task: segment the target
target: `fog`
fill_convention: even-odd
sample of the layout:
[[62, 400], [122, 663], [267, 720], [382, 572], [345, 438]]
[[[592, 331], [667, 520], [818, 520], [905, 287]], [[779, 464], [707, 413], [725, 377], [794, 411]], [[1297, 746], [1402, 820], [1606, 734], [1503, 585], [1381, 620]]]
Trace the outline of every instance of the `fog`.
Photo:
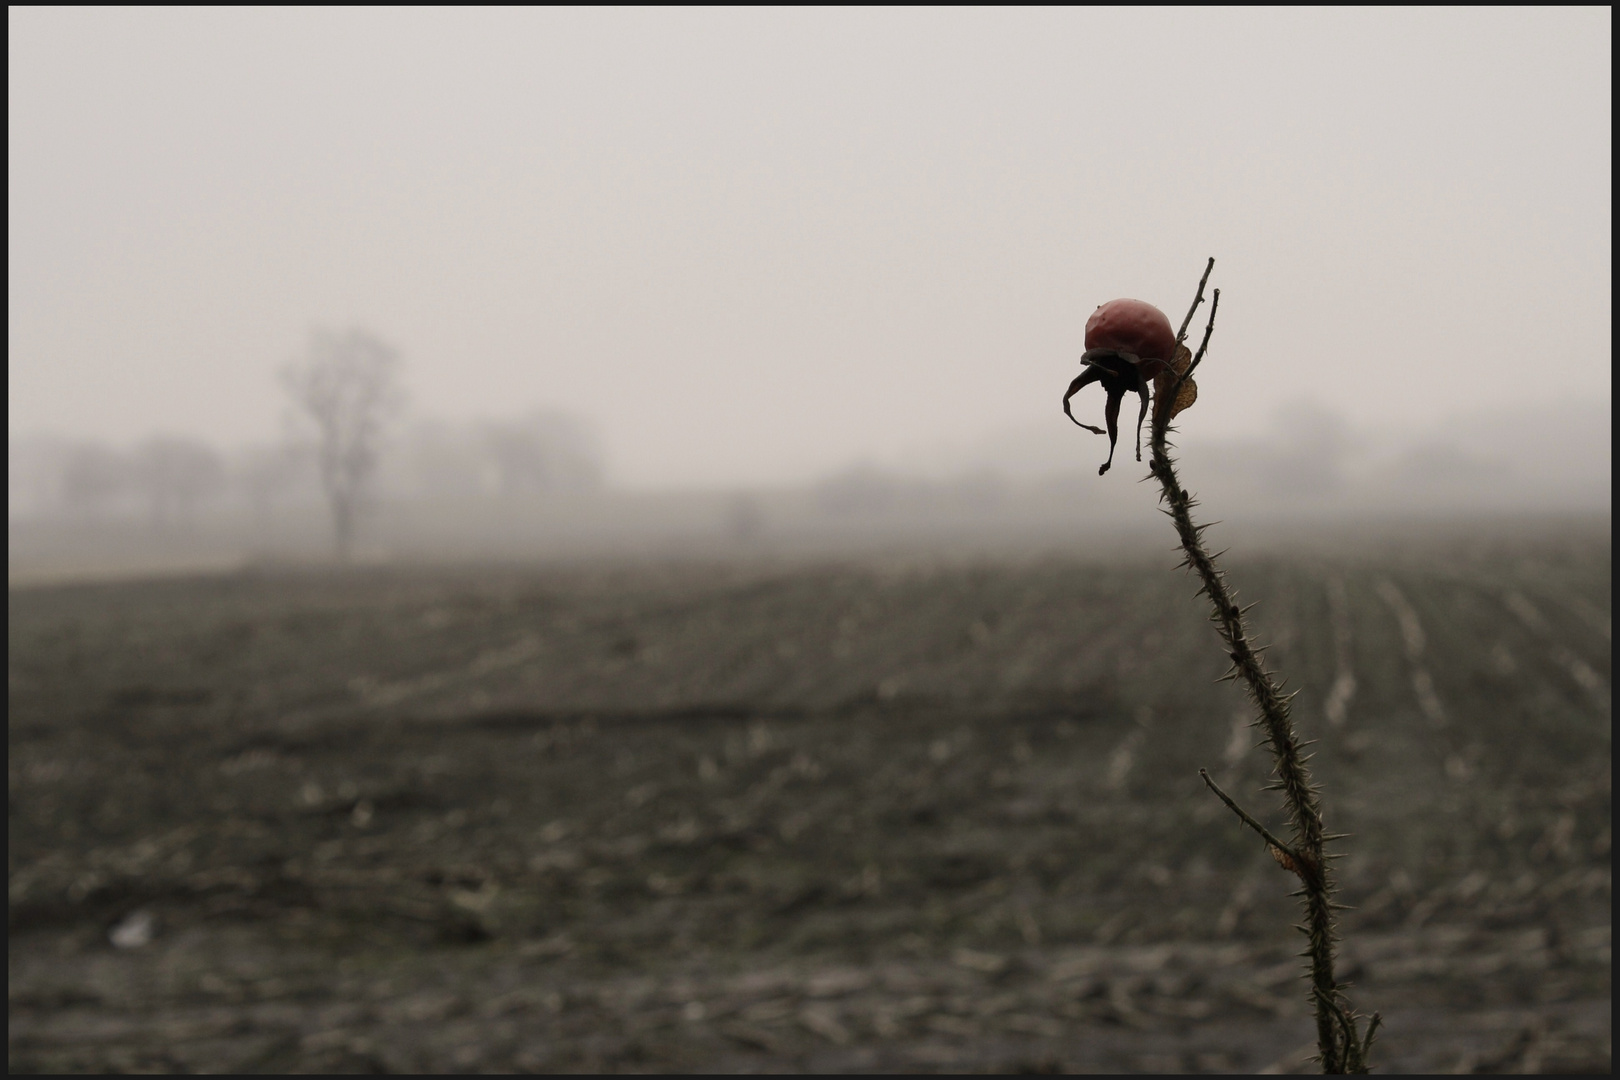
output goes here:
[[[60, 462], [92, 443], [129, 462], [163, 442], [213, 448], [198, 491], [159, 512], [131, 481], [94, 513], [155, 520], [250, 510], [253, 467], [311, 446], [277, 373], [303, 354], [312, 329], [360, 327], [398, 349], [405, 408], [390, 424], [378, 503], [427, 497], [408, 459], [459, 441], [464, 494], [505, 492], [488, 433], [541, 415], [573, 454], [570, 477], [529, 486], [640, 506], [701, 503], [749, 534], [775, 498], [822, 513], [827, 490], [979, 491], [1088, 519], [1150, 500], [1123, 470], [1098, 480], [1103, 441], [1066, 424], [1057, 401], [1077, 369], [1086, 315], [1114, 296], [1147, 298], [1180, 320], [1207, 256], [1216, 255], [1221, 318], [1180, 438], [1195, 485], [1273, 514], [1609, 507], [1611, 23], [1609, 11], [141, 11], [12, 9], [9, 13], [9, 417], [12, 521], [61, 517]], [[286, 481], [289, 501], [316, 482], [308, 470]]]
[[[1144, 9], [8, 8], [8, 1064], [12, 1073], [1123, 1073], [1356, 1071], [1355, 1041], [1384, 1073], [1612, 1073], [1612, 15], [1607, 8]], [[1062, 406], [1099, 304], [1136, 297], [1181, 322], [1211, 258], [1213, 339], [1171, 435], [1181, 485], [1148, 475], [1131, 395], [1116, 446], [1096, 432], [1123, 370]], [[1296, 989], [1301, 895], [1315, 995]]]

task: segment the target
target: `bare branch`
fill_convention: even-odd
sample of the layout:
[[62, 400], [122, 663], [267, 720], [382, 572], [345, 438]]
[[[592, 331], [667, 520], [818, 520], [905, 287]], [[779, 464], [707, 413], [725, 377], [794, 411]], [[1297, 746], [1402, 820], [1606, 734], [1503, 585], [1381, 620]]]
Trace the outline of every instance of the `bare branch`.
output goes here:
[[[1297, 865], [1304, 865], [1305, 859], [1285, 842], [1275, 836], [1267, 828], [1229, 797], [1213, 780], [1206, 769], [1200, 768], [1199, 774], [1206, 784], [1222, 802], [1263, 839], [1268, 846], [1277, 850], [1293, 859]], [[1303, 879], [1303, 872], [1297, 871]]]
[[1210, 257], [1198, 286], [1194, 301], [1188, 311], [1178, 332], [1176, 340], [1178, 345], [1184, 341], [1192, 318], [1198, 307], [1203, 301], [1204, 289], [1214, 265], [1215, 261], [1214, 257]]
[[1186, 372], [1182, 374], [1178, 381], [1177, 386], [1191, 376], [1204, 357], [1213, 331], [1215, 316], [1218, 309], [1220, 291], [1218, 287], [1213, 293], [1211, 310], [1202, 341], [1198, 350]]

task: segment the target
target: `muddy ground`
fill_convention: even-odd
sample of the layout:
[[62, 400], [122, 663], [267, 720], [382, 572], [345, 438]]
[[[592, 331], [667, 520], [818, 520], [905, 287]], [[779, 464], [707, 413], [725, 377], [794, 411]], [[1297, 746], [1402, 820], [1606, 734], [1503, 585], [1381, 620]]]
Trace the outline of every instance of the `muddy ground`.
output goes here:
[[[9, 1065], [13, 1071], [508, 1071], [512, 1070], [1307, 1071], [1313, 1049], [1287, 877], [1197, 779], [1200, 765], [1268, 821], [1279, 822], [1243, 706], [1190, 582], [1160, 549], [1135, 556], [946, 560], [901, 556], [793, 565], [656, 564], [237, 574], [116, 584], [15, 588], [9, 593]], [[1229, 567], [1314, 739], [1331, 829], [1344, 831], [1342, 970], [1357, 1006], [1388, 1020], [1374, 1058], [1383, 1071], [1610, 1071], [1611, 565], [1607, 523], [1498, 539], [1391, 543], [1373, 553], [1232, 559]]]

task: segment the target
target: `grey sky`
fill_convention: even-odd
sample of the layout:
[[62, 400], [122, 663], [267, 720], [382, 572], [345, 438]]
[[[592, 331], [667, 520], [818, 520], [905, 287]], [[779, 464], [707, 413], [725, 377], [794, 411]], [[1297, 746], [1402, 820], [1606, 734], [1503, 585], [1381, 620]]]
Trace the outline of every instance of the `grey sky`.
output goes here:
[[[415, 409], [453, 418], [563, 406], [601, 423], [615, 480], [639, 486], [798, 480], [859, 458], [1063, 420], [1058, 406], [1093, 306], [1118, 295], [1153, 300], [1179, 320], [1207, 255], [1217, 255], [1222, 317], [1188, 429], [1225, 437], [1265, 424], [1281, 403], [1312, 398], [1360, 423], [1411, 422], [1528, 402], [1608, 400], [1611, 384], [1611, 15], [1608, 10], [784, 11], [65, 10], [9, 9], [9, 418], [12, 435], [51, 431], [127, 441], [161, 429], [228, 442], [275, 437], [284, 411], [273, 370], [300, 350], [310, 325], [362, 324], [403, 350]], [[1077, 445], [1077, 466], [1093, 466], [1098, 444]]]

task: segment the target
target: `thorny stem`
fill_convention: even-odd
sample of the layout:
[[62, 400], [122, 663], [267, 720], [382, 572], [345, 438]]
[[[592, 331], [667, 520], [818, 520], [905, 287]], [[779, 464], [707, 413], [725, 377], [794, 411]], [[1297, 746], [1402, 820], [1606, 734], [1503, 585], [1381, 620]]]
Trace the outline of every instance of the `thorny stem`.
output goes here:
[[[1201, 539], [1205, 526], [1194, 525], [1190, 511], [1197, 504], [1180, 483], [1167, 439], [1169, 410], [1153, 410], [1151, 474], [1158, 479], [1186, 557], [1186, 562], [1198, 575], [1213, 608], [1213, 618], [1233, 665], [1226, 678], [1242, 678], [1260, 714], [1255, 726], [1263, 727], [1275, 759], [1276, 789], [1281, 789], [1293, 832], [1293, 841], [1282, 843], [1203, 774], [1210, 787], [1246, 823], [1263, 837], [1279, 863], [1299, 876], [1307, 921], [1300, 929], [1306, 934], [1321, 1065], [1324, 1073], [1367, 1072], [1367, 1055], [1380, 1018], [1375, 1014], [1364, 1037], [1358, 1034], [1356, 1019], [1334, 977], [1333, 883], [1323, 851], [1324, 837], [1320, 800], [1290, 718], [1290, 694], [1284, 694], [1250, 641], [1242, 609]], [[1212, 333], [1220, 292], [1213, 293], [1210, 315], [1198, 352], [1186, 371], [1166, 390], [1172, 402], [1177, 388], [1204, 357]], [[1214, 259], [1210, 260], [1178, 337], [1179, 343], [1200, 302]]]

